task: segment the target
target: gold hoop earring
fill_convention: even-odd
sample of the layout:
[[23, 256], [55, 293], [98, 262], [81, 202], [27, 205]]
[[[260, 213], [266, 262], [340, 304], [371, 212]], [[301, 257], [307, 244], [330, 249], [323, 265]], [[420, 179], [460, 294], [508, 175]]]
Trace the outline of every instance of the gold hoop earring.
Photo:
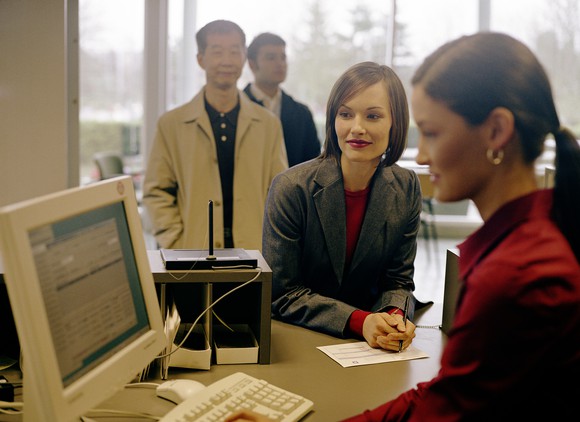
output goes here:
[[504, 157], [504, 153], [502, 149], [500, 149], [496, 151], [490, 148], [486, 151], [486, 154], [488, 161], [494, 165], [498, 165], [502, 162]]

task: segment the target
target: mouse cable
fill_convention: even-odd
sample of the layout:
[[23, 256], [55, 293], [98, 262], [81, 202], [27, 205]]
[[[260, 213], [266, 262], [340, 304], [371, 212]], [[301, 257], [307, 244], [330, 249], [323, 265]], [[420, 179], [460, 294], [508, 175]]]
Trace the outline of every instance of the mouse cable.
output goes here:
[[138, 388], [153, 389], [157, 388], [160, 384], [159, 383], [149, 382], [131, 382], [133, 383], [129, 383], [124, 386], [126, 388]]
[[166, 357], [170, 356], [182, 347], [187, 340], [189, 336], [192, 332], [194, 328], [201, 318], [204, 315], [223, 299], [232, 293], [244, 287], [257, 279], [261, 275], [262, 271], [262, 267], [256, 267], [257, 273], [255, 276], [232, 289], [228, 291], [214, 301], [207, 307], [203, 310], [192, 324], [190, 328], [182, 340], [175, 348], [175, 349], [165, 354], [157, 356], [156, 359], [166, 358]]
[[231, 327], [224, 321], [221, 318], [215, 311], [215, 310], [212, 309], [212, 313], [215, 318], [226, 328], [231, 332], [235, 332], [235, 330]]
[[105, 409], [95, 408], [87, 412], [83, 417], [90, 418], [106, 417], [111, 415], [123, 417], [136, 418], [145, 418], [157, 421], [161, 420], [162, 417], [143, 412], [137, 412], [127, 411], [112, 409]]

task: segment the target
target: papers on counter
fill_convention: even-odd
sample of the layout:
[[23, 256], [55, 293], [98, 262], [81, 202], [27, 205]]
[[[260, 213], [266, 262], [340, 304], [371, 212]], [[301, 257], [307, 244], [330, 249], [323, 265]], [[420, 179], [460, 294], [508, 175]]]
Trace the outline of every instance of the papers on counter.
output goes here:
[[426, 353], [412, 346], [411, 346], [399, 353], [370, 347], [365, 341], [358, 342], [325, 346], [321, 346], [317, 348], [344, 367], [348, 367], [375, 364], [398, 361], [417, 359], [429, 357]]

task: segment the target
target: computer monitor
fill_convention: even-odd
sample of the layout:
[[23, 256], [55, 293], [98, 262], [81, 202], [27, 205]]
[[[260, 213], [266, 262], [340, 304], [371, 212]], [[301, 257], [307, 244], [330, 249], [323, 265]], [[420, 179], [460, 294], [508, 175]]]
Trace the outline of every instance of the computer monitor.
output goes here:
[[73, 421], [111, 396], [138, 375], [159, 353], [166, 345], [160, 310], [150, 269], [132, 181], [127, 175], [117, 178], [44, 196], [0, 209], [0, 249], [3, 259], [6, 283], [22, 350], [24, 421]]
[[447, 249], [446, 256], [446, 261], [444, 285], [444, 294], [443, 303], [442, 322], [441, 329], [445, 334], [449, 334], [451, 328], [454, 320], [457, 302], [461, 286], [461, 281], [459, 275], [459, 251], [456, 249]]

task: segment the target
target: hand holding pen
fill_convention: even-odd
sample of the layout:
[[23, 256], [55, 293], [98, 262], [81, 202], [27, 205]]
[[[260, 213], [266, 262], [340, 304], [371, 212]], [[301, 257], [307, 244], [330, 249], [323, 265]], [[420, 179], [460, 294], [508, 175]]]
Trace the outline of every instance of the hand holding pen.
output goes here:
[[[397, 309], [397, 312], [392, 314], [385, 312], [372, 313], [366, 316], [363, 325], [363, 336], [369, 345], [374, 348], [380, 348], [391, 351], [396, 352], [403, 350], [405, 345], [410, 343], [415, 336], [415, 327], [413, 323], [407, 320], [409, 309], [409, 298], [407, 298], [403, 309]], [[401, 312], [403, 314], [401, 319]]]

